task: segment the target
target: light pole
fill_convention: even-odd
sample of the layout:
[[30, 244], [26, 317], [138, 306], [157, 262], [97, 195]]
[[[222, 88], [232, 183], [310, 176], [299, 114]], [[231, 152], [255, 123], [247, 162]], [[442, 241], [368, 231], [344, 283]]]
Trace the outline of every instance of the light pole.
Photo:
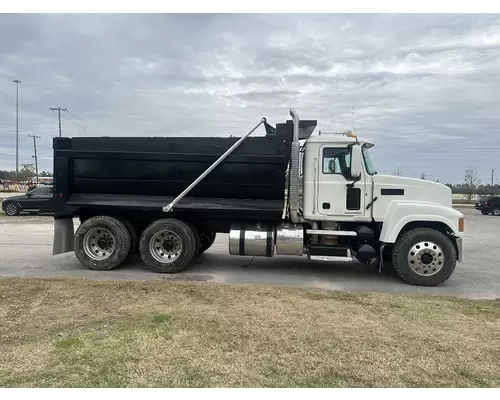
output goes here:
[[18, 112], [19, 108], [19, 104], [18, 100], [19, 96], [19, 92], [18, 88], [21, 81], [16, 79], [17, 80], [13, 80], [14, 83], [16, 83], [16, 179], [18, 179], [19, 175], [19, 158], [18, 151], [19, 145], [18, 147], [19, 141], [19, 135], [18, 126], [19, 114]]

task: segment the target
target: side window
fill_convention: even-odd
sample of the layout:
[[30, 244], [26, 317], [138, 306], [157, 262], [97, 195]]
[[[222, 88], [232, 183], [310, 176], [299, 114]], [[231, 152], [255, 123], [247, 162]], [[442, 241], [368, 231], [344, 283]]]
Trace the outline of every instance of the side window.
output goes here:
[[351, 160], [350, 153], [350, 149], [346, 148], [325, 148], [323, 151], [323, 174], [339, 174], [348, 177], [350, 176]]
[[43, 186], [37, 188], [32, 191], [32, 194], [36, 196], [49, 196], [52, 192], [51, 188]]

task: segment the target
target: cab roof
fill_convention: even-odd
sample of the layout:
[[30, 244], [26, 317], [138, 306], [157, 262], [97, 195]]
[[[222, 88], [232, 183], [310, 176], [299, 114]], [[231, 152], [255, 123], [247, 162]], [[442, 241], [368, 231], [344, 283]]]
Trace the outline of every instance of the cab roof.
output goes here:
[[373, 142], [366, 140], [358, 139], [351, 137], [345, 136], [341, 134], [318, 134], [312, 135], [304, 142], [306, 143], [329, 143], [327, 144], [333, 143], [338, 144], [344, 146], [354, 143], [358, 142], [362, 145], [366, 145], [367, 148], [371, 148], [375, 145]]

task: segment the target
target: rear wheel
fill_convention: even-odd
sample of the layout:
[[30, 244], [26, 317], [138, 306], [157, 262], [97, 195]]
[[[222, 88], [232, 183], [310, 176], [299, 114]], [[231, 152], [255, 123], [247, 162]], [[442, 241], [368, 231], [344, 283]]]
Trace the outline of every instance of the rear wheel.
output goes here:
[[20, 206], [18, 204], [14, 203], [10, 202], [12, 203], [7, 203], [5, 206], [5, 214], [9, 216], [16, 216], [20, 214], [21, 210]]
[[77, 258], [86, 268], [94, 270], [110, 270], [117, 267], [124, 262], [130, 252], [131, 244], [131, 236], [127, 228], [123, 222], [116, 218], [105, 216], [98, 216], [87, 219], [79, 226], [75, 234], [74, 243], [74, 251]]
[[216, 238], [216, 233], [214, 232], [200, 232], [199, 235], [200, 243], [200, 247], [198, 251], [198, 255], [200, 255], [209, 249], [213, 244]]
[[489, 213], [489, 212], [485, 210], [481, 210], [481, 213], [484, 215], [488, 215]]
[[500, 216], [500, 207], [494, 207], [492, 210], [492, 215], [496, 216]]
[[140, 253], [144, 262], [152, 271], [162, 273], [173, 273], [178, 272], [186, 268], [198, 252], [198, 240], [195, 230], [185, 223], [179, 220], [173, 219], [162, 219], [154, 222], [147, 227], [142, 234], [140, 239], [139, 246]]
[[119, 219], [126, 227], [130, 235], [131, 240], [130, 249], [129, 253], [127, 257], [128, 261], [134, 253], [135, 254], [138, 249], [138, 237], [136, 229], [133, 224], [126, 219], [120, 217]]
[[449, 238], [442, 233], [436, 230], [428, 228], [417, 228], [404, 233], [396, 242], [394, 247], [392, 260], [394, 268], [400, 278], [409, 284], [423, 286], [437, 286], [447, 280], [451, 275], [456, 267], [457, 255], [455, 247]]

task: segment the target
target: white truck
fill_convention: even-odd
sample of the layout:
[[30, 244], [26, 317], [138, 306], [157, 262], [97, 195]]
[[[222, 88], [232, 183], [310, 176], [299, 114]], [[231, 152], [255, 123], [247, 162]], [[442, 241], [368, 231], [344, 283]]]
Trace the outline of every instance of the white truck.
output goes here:
[[[54, 203], [55, 219], [54, 254], [73, 250], [82, 264], [91, 269], [106, 270], [119, 266], [136, 251], [149, 268], [159, 273], [174, 273], [186, 268], [192, 260], [212, 246], [217, 233], [229, 233], [229, 254], [243, 256], [296, 256], [328, 262], [359, 262], [376, 265], [379, 272], [388, 260], [402, 280], [413, 285], [436, 286], [448, 279], [462, 258], [463, 214], [452, 208], [452, 193], [447, 186], [430, 181], [377, 174], [370, 155], [373, 142], [359, 139], [352, 132], [336, 133], [321, 131], [313, 135], [317, 121], [300, 121], [297, 111], [290, 109], [291, 120], [273, 127], [264, 119], [242, 138], [54, 138]], [[265, 137], [248, 138], [263, 123], [267, 133]], [[80, 216], [81, 224], [74, 234], [73, 216]]]

